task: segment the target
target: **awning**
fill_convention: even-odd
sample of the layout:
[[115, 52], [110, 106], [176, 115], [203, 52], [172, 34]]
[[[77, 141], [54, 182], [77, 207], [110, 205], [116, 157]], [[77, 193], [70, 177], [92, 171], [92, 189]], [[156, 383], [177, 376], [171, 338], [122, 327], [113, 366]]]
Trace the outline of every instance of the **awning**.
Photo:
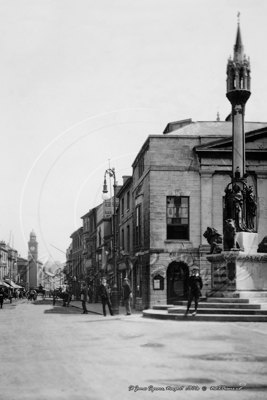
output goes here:
[[8, 287], [8, 288], [11, 286], [2, 281], [0, 281], [0, 286]]
[[5, 283], [6, 283], [12, 287], [14, 289], [23, 289], [23, 287], [16, 284], [11, 280], [6, 280]]

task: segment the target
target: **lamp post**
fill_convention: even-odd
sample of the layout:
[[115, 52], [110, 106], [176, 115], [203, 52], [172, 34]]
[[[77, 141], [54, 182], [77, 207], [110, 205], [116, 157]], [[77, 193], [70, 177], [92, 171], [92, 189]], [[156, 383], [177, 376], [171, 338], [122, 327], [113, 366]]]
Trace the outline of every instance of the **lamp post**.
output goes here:
[[114, 205], [113, 226], [113, 248], [114, 270], [114, 284], [112, 288], [111, 297], [111, 301], [114, 314], [119, 314], [119, 298], [118, 293], [117, 278], [117, 274], [116, 245], [116, 203], [115, 199], [116, 191], [116, 179], [115, 168], [110, 169], [110, 168], [105, 171], [104, 178], [103, 191], [103, 195], [104, 194], [108, 193], [106, 178], [106, 174], [109, 174], [110, 177], [113, 177], [114, 181]]

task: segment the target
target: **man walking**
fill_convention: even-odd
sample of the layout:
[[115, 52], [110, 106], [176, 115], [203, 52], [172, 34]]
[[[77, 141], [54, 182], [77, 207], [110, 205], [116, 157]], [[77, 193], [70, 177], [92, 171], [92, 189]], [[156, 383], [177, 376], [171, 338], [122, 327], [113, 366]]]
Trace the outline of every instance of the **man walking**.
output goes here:
[[1, 310], [3, 307], [4, 298], [5, 296], [4, 291], [2, 287], [0, 289], [0, 304]]
[[192, 272], [192, 274], [189, 279], [189, 296], [187, 305], [187, 309], [183, 317], [187, 317], [193, 299], [194, 299], [195, 305], [195, 309], [193, 313], [192, 312], [192, 316], [196, 316], [197, 312], [199, 298], [201, 295], [201, 290], [203, 286], [202, 278], [200, 277], [199, 272], [199, 268], [197, 267], [193, 267]]
[[87, 296], [88, 292], [86, 283], [82, 283], [81, 298], [83, 311], [82, 314], [88, 314], [88, 311], [86, 306]]
[[102, 278], [101, 284], [99, 288], [99, 295], [100, 295], [103, 308], [103, 315], [106, 316], [106, 304], [107, 304], [109, 309], [110, 315], [114, 315], [110, 300], [110, 291], [111, 291], [108, 284], [107, 283], [105, 278]]
[[132, 291], [129, 282], [128, 278], [126, 278], [124, 279], [123, 288], [123, 296], [125, 304], [126, 310], [126, 316], [131, 315], [131, 306], [130, 304], [132, 296]]

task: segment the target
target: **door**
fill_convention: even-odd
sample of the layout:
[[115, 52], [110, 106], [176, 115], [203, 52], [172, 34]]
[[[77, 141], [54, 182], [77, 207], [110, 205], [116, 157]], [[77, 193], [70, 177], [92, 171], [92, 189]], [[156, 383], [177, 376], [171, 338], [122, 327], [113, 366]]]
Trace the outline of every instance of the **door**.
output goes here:
[[182, 262], [174, 262], [169, 265], [167, 272], [167, 304], [173, 304], [174, 301], [187, 299], [188, 291], [189, 270], [186, 264]]

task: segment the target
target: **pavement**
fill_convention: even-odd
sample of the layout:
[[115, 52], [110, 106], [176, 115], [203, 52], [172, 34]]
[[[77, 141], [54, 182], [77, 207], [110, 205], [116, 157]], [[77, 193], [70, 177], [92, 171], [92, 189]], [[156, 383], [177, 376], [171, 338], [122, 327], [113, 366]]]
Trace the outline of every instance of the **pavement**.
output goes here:
[[[88, 303], [87, 301], [86, 306], [89, 314], [94, 314], [103, 316], [103, 312], [102, 303]], [[71, 301], [69, 306], [72, 307], [82, 310], [82, 302], [77, 300], [73, 300], [75, 301]], [[126, 310], [124, 306], [120, 306], [119, 309], [119, 316], [124, 316], [128, 318], [130, 317], [126, 315]], [[137, 316], [141, 317], [143, 316], [142, 311], [136, 311], [136, 310], [132, 308], [131, 311], [131, 316]], [[51, 301], [52, 303], [52, 298], [46, 297], [45, 301]], [[107, 316], [110, 316], [108, 308], [108, 306], [106, 306]], [[61, 303], [62, 305], [62, 300], [57, 300], [57, 303]], [[38, 300], [40, 300], [40, 297], [38, 297]]]

